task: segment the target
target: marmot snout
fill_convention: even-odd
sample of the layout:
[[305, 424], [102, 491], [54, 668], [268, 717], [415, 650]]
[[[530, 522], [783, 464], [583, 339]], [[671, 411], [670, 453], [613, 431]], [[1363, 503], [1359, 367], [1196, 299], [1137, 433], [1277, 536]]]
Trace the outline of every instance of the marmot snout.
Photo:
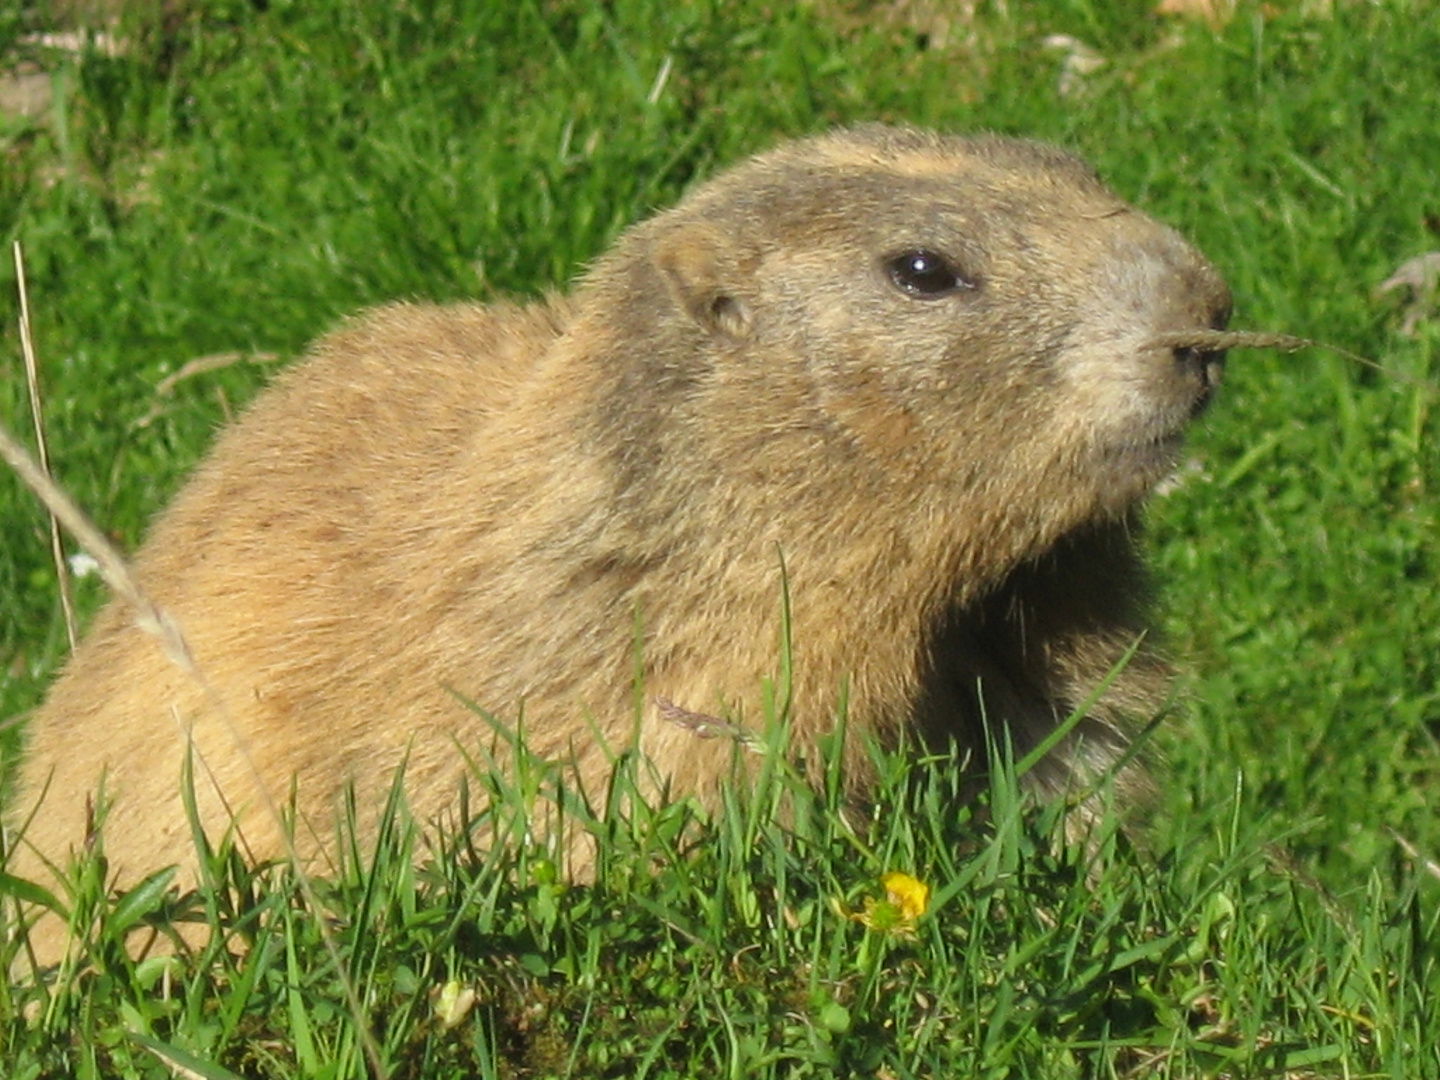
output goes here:
[[[403, 758], [412, 808], [424, 820], [451, 807], [463, 749], [494, 737], [457, 694], [506, 719], [522, 711], [533, 749], [573, 760], [588, 791], [601, 791], [612, 751], [637, 740], [675, 790], [708, 794], [729, 768], [728, 756], [668, 719], [658, 702], [758, 725], [763, 684], [778, 666], [783, 560], [792, 609], [794, 742], [802, 752], [833, 727], [843, 695], [852, 735], [950, 740], [982, 752], [981, 709], [1024, 753], [1089, 696], [1145, 629], [1136, 507], [1175, 463], [1181, 434], [1216, 386], [1220, 355], [1154, 346], [1154, 338], [1223, 326], [1230, 297], [1212, 268], [1175, 233], [1122, 202], [1068, 153], [1028, 142], [865, 127], [786, 145], [726, 173], [624, 236], [567, 298], [529, 305], [386, 306], [340, 329], [274, 382], [227, 432], [153, 530], [136, 564], [151, 596], [177, 619], [225, 715], [114, 604], [102, 614], [34, 720], [18, 817], [45, 793], [25, 843], [57, 863], [83, 838], [86, 798], [105, 776], [107, 853], [122, 885], [166, 863], [194, 864], [178, 788], [188, 734], [202, 816], [217, 835], [232, 819], [255, 856], [279, 856], [282, 841], [256, 784], [284, 800], [295, 782], [302, 855], [326, 851], [342, 789], [353, 781], [361, 808], [377, 806]], [[1147, 644], [1036, 775], [1050, 789], [1078, 786], [1120, 759], [1131, 724], [1156, 714], [1168, 694], [1165, 664]], [[44, 877], [42, 861], [22, 847], [14, 870]], [[863, 789], [865, 754], [855, 753], [849, 775]], [[636, 718], [636, 627], [644, 686]], [[237, 729], [258, 773], [235, 748]]]

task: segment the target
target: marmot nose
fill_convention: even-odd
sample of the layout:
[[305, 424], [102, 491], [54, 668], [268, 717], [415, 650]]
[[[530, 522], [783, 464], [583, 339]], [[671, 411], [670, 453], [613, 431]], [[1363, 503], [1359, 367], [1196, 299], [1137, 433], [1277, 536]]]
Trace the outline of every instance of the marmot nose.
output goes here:
[[1224, 375], [1225, 350], [1207, 346], [1203, 341], [1204, 332], [1223, 331], [1228, 324], [1232, 309], [1232, 298], [1228, 286], [1210, 264], [1176, 234], [1167, 230], [1166, 234], [1172, 241], [1172, 277], [1165, 284], [1176, 301], [1168, 314], [1182, 343], [1187, 333], [1195, 332], [1197, 342], [1177, 344], [1171, 348], [1174, 360], [1184, 372], [1199, 380], [1203, 389], [1199, 407], [1203, 406]]

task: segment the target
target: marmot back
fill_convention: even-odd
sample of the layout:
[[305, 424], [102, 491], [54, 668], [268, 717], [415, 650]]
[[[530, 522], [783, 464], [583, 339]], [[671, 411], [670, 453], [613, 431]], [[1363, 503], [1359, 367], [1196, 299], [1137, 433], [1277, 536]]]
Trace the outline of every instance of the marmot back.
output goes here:
[[[506, 719], [523, 712], [532, 749], [573, 761], [589, 791], [602, 791], [612, 752], [637, 741], [675, 791], [709, 795], [728, 771], [728, 755], [702, 751], [659, 703], [757, 726], [763, 684], [779, 667], [783, 562], [791, 609], [793, 739], [803, 752], [834, 727], [843, 695], [851, 735], [954, 741], [981, 753], [980, 705], [1024, 753], [1089, 696], [1144, 631], [1142, 570], [1134, 547], [1137, 505], [1174, 464], [1182, 435], [1218, 380], [1220, 355], [1154, 346], [1154, 337], [1223, 326], [1230, 298], [1212, 268], [1175, 233], [1121, 202], [1078, 160], [1051, 147], [997, 137], [958, 138], [870, 126], [785, 145], [699, 187], [678, 206], [629, 230], [565, 300], [532, 305], [387, 306], [332, 335], [270, 386], [227, 432], [153, 530], [136, 562], [143, 585], [178, 622], [220, 706], [170, 664], [118, 603], [105, 610], [33, 721], [16, 821], [45, 793], [11, 871], [49, 881], [42, 859], [62, 863], [83, 838], [87, 798], [105, 778], [107, 855], [122, 887], [176, 859], [194, 880], [179, 780], [188, 739], [203, 819], [216, 836], [233, 823], [255, 857], [278, 857], [284, 848], [259, 784], [283, 802], [295, 782], [302, 856], [327, 852], [342, 792], [353, 782], [362, 811], [377, 808], [403, 758], [411, 807], [422, 820], [452, 808], [464, 749], [494, 737], [457, 694]], [[1146, 645], [1036, 776], [1052, 790], [1083, 783], [1124, 754], [1128, 729], [1163, 707], [1165, 665]], [[852, 752], [847, 775], [863, 791], [866, 756]], [[636, 627], [641, 627], [642, 699], [636, 716]]]

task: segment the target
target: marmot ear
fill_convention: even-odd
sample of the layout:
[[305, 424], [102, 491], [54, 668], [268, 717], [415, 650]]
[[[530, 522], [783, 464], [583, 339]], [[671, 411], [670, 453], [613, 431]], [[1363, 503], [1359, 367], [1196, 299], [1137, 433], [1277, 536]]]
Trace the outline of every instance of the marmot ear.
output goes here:
[[673, 295], [698, 323], [709, 332], [737, 339], [748, 337], [753, 327], [751, 307], [736, 287], [741, 278], [732, 242], [717, 229], [706, 223], [688, 222], [666, 232], [656, 243], [655, 261]]

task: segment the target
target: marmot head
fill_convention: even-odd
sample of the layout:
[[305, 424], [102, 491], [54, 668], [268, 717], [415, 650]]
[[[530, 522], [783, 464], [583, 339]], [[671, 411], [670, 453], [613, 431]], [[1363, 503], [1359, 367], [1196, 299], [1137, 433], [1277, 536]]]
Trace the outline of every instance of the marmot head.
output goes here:
[[652, 343], [646, 350], [612, 356], [612, 419], [631, 441], [627, 459], [661, 475], [677, 453], [692, 466], [710, 453], [749, 463], [763, 485], [765, 462], [812, 470], [817, 452], [852, 463], [850, 482], [896, 488], [923, 512], [980, 501], [1043, 544], [1082, 521], [1123, 514], [1172, 468], [1186, 423], [1208, 402], [1221, 373], [1223, 353], [1155, 345], [1156, 336], [1222, 328], [1231, 308], [1229, 291], [1209, 264], [1177, 234], [1111, 194], [1086, 164], [1053, 147], [1003, 137], [951, 137], [868, 125], [780, 147], [701, 186], [679, 205], [630, 231], [587, 283], [618, 338]]

